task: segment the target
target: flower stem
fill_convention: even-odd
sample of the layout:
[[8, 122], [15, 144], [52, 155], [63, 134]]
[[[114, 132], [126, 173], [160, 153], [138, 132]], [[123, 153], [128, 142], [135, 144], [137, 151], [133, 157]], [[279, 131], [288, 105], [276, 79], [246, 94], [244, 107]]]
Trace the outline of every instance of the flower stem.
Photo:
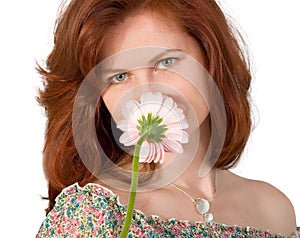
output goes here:
[[137, 187], [138, 185], [138, 175], [139, 155], [142, 143], [148, 135], [147, 131], [142, 134], [137, 143], [134, 150], [134, 154], [132, 166], [132, 174], [130, 191], [130, 195], [127, 208], [127, 211], [123, 228], [120, 237], [122, 238], [126, 238], [129, 231], [130, 226], [132, 218], [135, 200]]

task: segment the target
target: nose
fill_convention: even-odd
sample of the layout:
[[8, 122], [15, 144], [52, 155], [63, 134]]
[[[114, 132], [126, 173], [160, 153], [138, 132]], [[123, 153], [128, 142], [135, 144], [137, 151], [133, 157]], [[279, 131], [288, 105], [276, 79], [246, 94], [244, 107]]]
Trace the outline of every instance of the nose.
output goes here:
[[131, 71], [130, 73], [132, 77], [130, 80], [134, 83], [134, 87], [136, 87], [140, 90], [135, 90], [133, 91], [137, 91], [139, 95], [147, 91], [153, 91], [154, 89], [154, 83], [153, 85], [154, 79], [153, 68], [148, 67], [146, 68], [136, 69]]
[[133, 81], [134, 79], [135, 83], [142, 84], [148, 84], [152, 82], [153, 80], [153, 69], [149, 67], [145, 68], [136, 69], [131, 71], [131, 75], [133, 76]]

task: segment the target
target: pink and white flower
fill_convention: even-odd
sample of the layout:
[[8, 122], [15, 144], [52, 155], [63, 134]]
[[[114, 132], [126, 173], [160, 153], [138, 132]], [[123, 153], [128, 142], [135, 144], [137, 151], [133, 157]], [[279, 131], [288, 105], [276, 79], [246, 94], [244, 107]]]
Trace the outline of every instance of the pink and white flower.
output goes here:
[[146, 134], [145, 140], [143, 142], [139, 154], [139, 162], [144, 162], [149, 163], [153, 161], [155, 163], [159, 162], [163, 164], [165, 152], [183, 153], [183, 149], [182, 144], [187, 143], [189, 138], [188, 133], [183, 130], [189, 127], [182, 109], [178, 108], [176, 102], [171, 98], [159, 92], [154, 93], [148, 92], [141, 95], [140, 101], [132, 100], [126, 102], [123, 108], [122, 112], [125, 119], [118, 122], [117, 127], [124, 132], [120, 138], [120, 142], [126, 146], [136, 145], [141, 136]]

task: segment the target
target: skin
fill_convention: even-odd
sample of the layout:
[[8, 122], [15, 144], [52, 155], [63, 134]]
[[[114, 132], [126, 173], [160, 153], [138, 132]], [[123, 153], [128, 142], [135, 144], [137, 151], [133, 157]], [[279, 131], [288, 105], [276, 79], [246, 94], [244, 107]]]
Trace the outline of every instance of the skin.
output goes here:
[[[287, 236], [295, 232], [296, 222], [293, 206], [287, 197], [277, 189], [268, 183], [247, 179], [236, 175], [228, 170], [222, 170], [216, 169], [217, 176], [216, 185], [217, 192], [211, 203], [211, 210], [214, 215], [214, 221], [229, 225], [250, 226], [265, 230], [269, 230], [273, 233], [280, 233]], [[181, 49], [184, 53], [189, 55], [202, 64], [205, 62], [203, 54], [196, 41], [185, 33], [176, 23], [162, 18], [158, 19], [148, 12], [140, 12], [129, 17], [110, 31], [103, 45], [103, 59], [121, 51], [144, 46], [160, 46], [175, 49]], [[195, 88], [185, 80], [159, 69], [159, 83], [166, 84], [170, 87], [181, 92], [195, 111], [201, 135], [199, 147], [191, 164], [183, 174], [173, 182], [175, 184], [193, 197], [203, 197], [208, 198], [212, 196], [214, 192], [215, 177], [213, 171], [201, 178], [198, 177], [198, 169], [207, 149], [209, 137], [208, 115], [209, 111], [202, 97]], [[156, 190], [137, 194], [135, 207], [149, 216], [153, 214], [158, 215], [163, 219], [175, 218], [181, 220], [200, 221], [204, 220], [196, 211], [192, 202], [186, 195], [170, 186], [166, 186]], [[103, 99], [114, 118], [118, 120], [120, 116], [117, 105], [120, 97], [128, 91], [153, 81], [153, 69], [144, 68], [135, 70], [128, 71], [124, 81], [112, 84], [108, 87], [103, 95]], [[126, 204], [130, 193], [109, 188], [119, 196], [121, 203]], [[139, 99], [140, 92], [134, 96]]]

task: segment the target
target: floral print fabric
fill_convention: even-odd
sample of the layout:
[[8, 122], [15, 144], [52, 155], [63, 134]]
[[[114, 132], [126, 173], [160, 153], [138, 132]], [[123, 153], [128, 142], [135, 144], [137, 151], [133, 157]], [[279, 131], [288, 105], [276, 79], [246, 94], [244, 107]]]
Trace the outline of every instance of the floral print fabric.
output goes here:
[[[77, 183], [64, 189], [56, 199], [56, 203], [54, 207], [43, 222], [35, 238], [49, 237], [73, 237], [77, 238], [88, 237], [119, 237], [122, 228], [122, 224], [126, 214], [126, 206], [119, 203], [118, 196], [106, 188], [100, 185], [91, 183], [81, 188]], [[223, 224], [215, 223], [206, 224], [202, 222], [194, 222], [182, 221], [174, 219], [164, 220], [154, 215], [148, 217], [139, 210], [135, 210], [133, 216], [131, 225], [128, 237], [193, 237], [197, 238], [204, 237], [214, 237], [227, 238], [232, 237], [236, 238], [249, 237], [282, 237], [284, 236], [272, 234], [268, 232], [249, 227], [229, 226]], [[300, 237], [300, 230], [298, 227], [298, 233], [292, 237]]]

